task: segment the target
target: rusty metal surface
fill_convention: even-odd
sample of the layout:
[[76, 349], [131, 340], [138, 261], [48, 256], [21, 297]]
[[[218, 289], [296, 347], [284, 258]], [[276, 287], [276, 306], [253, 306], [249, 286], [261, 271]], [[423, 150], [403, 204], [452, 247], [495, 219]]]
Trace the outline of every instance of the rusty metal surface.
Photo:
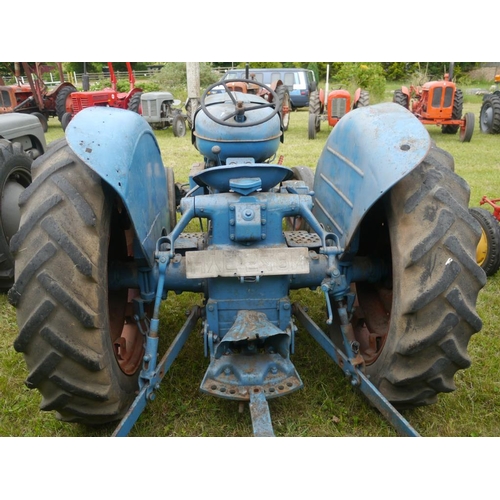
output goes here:
[[272, 425], [268, 404], [264, 394], [259, 388], [254, 388], [250, 396], [250, 401], [249, 406], [252, 420], [253, 432], [255, 437], [275, 437]]

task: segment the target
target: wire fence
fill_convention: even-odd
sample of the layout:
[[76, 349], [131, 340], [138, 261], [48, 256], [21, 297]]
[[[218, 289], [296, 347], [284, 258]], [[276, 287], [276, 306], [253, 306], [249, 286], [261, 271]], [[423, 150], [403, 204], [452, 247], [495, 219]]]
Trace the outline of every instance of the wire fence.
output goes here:
[[[140, 79], [142, 80], [152, 78], [161, 70], [160, 66], [145, 70], [134, 70], [133, 75], [136, 80]], [[64, 74], [64, 80], [70, 82], [76, 86], [81, 86], [84, 73], [69, 72]], [[58, 72], [52, 73], [44, 73], [44, 83], [49, 87], [55, 87], [61, 83]], [[87, 73], [88, 77], [90, 83], [101, 81], [110, 81], [110, 76], [109, 72], [103, 71], [101, 72]], [[18, 83], [23, 84], [28, 84], [28, 79], [25, 77], [19, 77], [18, 82], [13, 75], [0, 75], [3, 78], [5, 85], [14, 85]], [[127, 71], [114, 71], [117, 80], [128, 80], [129, 76]], [[222, 75], [230, 68], [224, 67], [212, 68]]]

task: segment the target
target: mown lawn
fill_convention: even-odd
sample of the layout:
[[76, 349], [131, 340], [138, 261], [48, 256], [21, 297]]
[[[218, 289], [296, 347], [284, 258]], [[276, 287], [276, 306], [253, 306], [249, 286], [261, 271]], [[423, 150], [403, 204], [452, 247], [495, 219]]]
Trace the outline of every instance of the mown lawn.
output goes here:
[[[293, 361], [304, 383], [304, 389], [289, 396], [271, 401], [270, 408], [276, 435], [292, 437], [304, 436], [313, 437], [396, 436], [395, 431], [366, 401], [347, 384], [340, 370], [304, 331], [299, 330]], [[469, 348], [472, 366], [456, 375], [456, 392], [441, 395], [436, 405], [405, 412], [405, 416], [422, 436], [500, 436], [500, 273], [489, 279], [479, 296], [478, 311], [483, 321], [483, 329], [472, 338]], [[200, 336], [193, 335], [163, 381], [156, 400], [150, 403], [131, 432], [132, 436], [248, 436], [252, 433], [249, 411], [239, 412], [237, 403], [221, 400], [201, 394], [198, 388], [208, 364]], [[23, 383], [27, 373], [22, 355], [15, 352], [12, 345], [17, 333], [15, 312], [4, 296], [0, 296], [0, 436], [109, 436], [115, 428], [114, 424], [96, 428], [58, 422], [51, 413], [39, 412], [40, 394], [26, 388]], [[475, 112], [476, 126], [471, 143], [461, 143], [456, 135], [443, 135], [438, 127], [426, 127], [436, 143], [454, 156], [456, 172], [468, 182], [471, 188], [470, 206], [478, 206], [481, 196], [500, 197], [500, 136], [481, 135], [478, 125], [481, 97], [467, 94], [464, 112]], [[305, 165], [314, 168], [330, 131], [325, 122], [315, 141], [308, 140], [307, 123], [308, 114], [305, 110], [292, 113], [289, 130], [278, 153], [283, 156], [283, 164], [289, 166]], [[165, 165], [174, 168], [176, 180], [186, 182], [191, 165], [201, 159], [192, 145], [189, 131], [184, 138], [174, 138], [171, 130], [156, 131]], [[161, 321], [162, 351], [185, 319], [184, 312], [191, 304], [200, 303], [200, 297], [192, 294], [169, 297], [163, 305]], [[324, 322], [322, 293], [301, 290], [293, 295], [308, 305], [310, 314], [320, 323]], [[51, 118], [47, 135], [49, 143], [64, 134], [57, 120]]]

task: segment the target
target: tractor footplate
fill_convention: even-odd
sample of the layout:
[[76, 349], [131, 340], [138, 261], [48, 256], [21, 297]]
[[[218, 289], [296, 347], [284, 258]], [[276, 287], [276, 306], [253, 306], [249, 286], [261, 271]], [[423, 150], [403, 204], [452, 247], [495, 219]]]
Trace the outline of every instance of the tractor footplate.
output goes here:
[[289, 247], [298, 247], [317, 248], [321, 247], [321, 240], [317, 233], [310, 233], [306, 231], [285, 231], [284, 234], [286, 242]]
[[241, 401], [250, 401], [252, 395], [255, 391], [263, 393], [266, 399], [276, 398], [293, 392], [301, 388], [303, 384], [291, 360], [283, 358], [280, 354], [259, 353], [253, 355], [229, 354], [217, 359], [213, 359], [208, 368], [200, 388], [202, 392], [211, 394], [222, 398]]

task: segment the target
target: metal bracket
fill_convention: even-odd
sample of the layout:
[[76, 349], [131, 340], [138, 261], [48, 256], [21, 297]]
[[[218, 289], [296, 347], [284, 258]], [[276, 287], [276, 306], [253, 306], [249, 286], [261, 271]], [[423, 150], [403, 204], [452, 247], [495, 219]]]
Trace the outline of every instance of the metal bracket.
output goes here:
[[345, 375], [349, 377], [352, 385], [357, 387], [380, 412], [397, 431], [400, 435], [415, 437], [420, 436], [417, 432], [408, 422], [391, 404], [385, 397], [370, 381], [367, 377], [356, 365], [352, 364], [349, 358], [340, 350], [335, 345], [307, 314], [300, 304], [293, 304], [294, 314], [304, 327], [339, 367], [341, 367]]
[[131, 406], [113, 433], [112, 437], [126, 437], [145, 408], [148, 400], [152, 400], [155, 396], [154, 391], [158, 389], [161, 381], [178, 355], [194, 328], [200, 316], [200, 308], [196, 305], [191, 311], [186, 321], [158, 365], [150, 367], [151, 374], [140, 390]]

